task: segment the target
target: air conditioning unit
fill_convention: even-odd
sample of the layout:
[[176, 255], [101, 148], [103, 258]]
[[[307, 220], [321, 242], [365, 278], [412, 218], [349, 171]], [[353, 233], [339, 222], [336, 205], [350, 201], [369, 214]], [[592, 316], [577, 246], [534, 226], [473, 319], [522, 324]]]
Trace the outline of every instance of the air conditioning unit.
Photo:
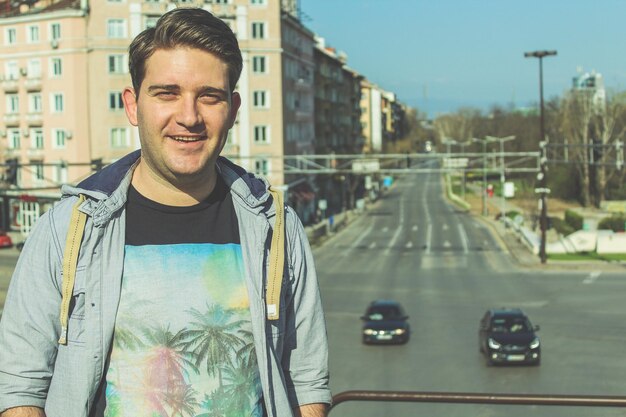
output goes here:
[[50, 41], [51, 48], [53, 49], [57, 49], [59, 45], [58, 40], [54, 39]]
[[23, 67], [21, 68], [20, 69], [20, 73], [22, 76], [26, 76], [28, 72], [27, 73], [27, 68]]
[[73, 132], [70, 130], [66, 130], [65, 133], [66, 139], [71, 139], [73, 136]]
[[23, 129], [22, 135], [25, 137], [29, 137], [30, 132], [29, 129]]

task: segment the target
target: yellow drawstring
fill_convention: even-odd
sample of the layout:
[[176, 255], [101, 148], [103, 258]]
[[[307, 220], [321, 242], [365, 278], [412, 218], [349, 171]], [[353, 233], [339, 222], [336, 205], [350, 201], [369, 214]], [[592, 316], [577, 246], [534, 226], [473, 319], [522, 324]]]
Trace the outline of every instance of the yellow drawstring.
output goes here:
[[68, 231], [63, 259], [62, 272], [62, 298], [60, 315], [61, 333], [58, 343], [63, 345], [67, 344], [68, 323], [70, 303], [73, 293], [78, 257], [86, 221], [86, 214], [80, 211], [79, 207], [85, 200], [85, 196], [81, 194], [78, 201], [73, 207], [70, 223]]
[[279, 316], [280, 296], [284, 266], [284, 207], [281, 192], [270, 187], [269, 191], [273, 197], [276, 212], [270, 249], [270, 266], [269, 270], [266, 300], [267, 316], [267, 320], [278, 320]]

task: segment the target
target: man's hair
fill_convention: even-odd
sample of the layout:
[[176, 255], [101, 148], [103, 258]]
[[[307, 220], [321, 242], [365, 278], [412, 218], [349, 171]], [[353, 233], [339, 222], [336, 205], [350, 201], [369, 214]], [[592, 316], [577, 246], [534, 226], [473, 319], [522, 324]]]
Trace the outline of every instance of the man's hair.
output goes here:
[[133, 86], [137, 95], [145, 75], [145, 63], [157, 49], [173, 49], [179, 47], [195, 48], [211, 53], [226, 63], [228, 67], [230, 92], [234, 91], [242, 70], [242, 55], [235, 35], [227, 24], [204, 9], [196, 8], [177, 8], [166, 13], [159, 18], [155, 27], [144, 30], [133, 40], [129, 47], [129, 69]]

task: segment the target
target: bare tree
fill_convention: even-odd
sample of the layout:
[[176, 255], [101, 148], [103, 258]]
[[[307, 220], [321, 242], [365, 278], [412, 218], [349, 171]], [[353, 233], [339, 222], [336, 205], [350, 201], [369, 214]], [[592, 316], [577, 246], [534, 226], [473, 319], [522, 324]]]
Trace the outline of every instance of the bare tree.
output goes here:
[[480, 116], [480, 111], [472, 108], [461, 108], [456, 113], [446, 114], [438, 117], [434, 122], [434, 127], [440, 142], [447, 138], [459, 141], [466, 141], [473, 138], [476, 121]]
[[564, 96], [561, 108], [561, 130], [571, 146], [570, 156], [577, 162], [577, 167], [581, 182], [581, 190], [580, 201], [583, 206], [589, 206], [591, 201], [590, 194], [590, 173], [589, 164], [590, 160], [589, 155], [591, 141], [590, 138], [591, 122], [594, 115], [593, 96], [593, 91], [586, 89], [579, 90], [571, 90]]
[[595, 199], [594, 203], [598, 208], [607, 196], [607, 186], [612, 177], [618, 174], [617, 170], [611, 169], [609, 172], [607, 163], [611, 154], [609, 150], [611, 145], [626, 132], [626, 126], [622, 123], [626, 112], [626, 96], [622, 95], [609, 97], [604, 107], [597, 114], [595, 118], [594, 129], [594, 134], [598, 138], [599, 152], [596, 152], [596, 157], [595, 162], [598, 164], [596, 170]]

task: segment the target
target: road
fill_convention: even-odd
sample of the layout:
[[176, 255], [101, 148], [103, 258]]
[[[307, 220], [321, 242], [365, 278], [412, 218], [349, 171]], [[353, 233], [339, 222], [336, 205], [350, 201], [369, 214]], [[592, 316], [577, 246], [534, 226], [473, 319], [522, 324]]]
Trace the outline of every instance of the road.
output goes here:
[[[400, 178], [387, 194], [361, 217], [314, 251], [327, 319], [330, 347], [331, 387], [334, 393], [350, 390], [382, 390], [585, 395], [626, 395], [626, 327], [623, 323], [626, 312], [623, 296], [626, 286], [623, 274], [598, 271], [555, 271], [521, 270], [511, 260], [509, 255], [481, 221], [453, 208], [443, 198], [441, 176], [434, 174], [420, 174]], [[479, 319], [488, 307], [521, 306], [541, 329], [539, 333], [544, 348], [541, 367], [487, 367], [478, 350], [477, 333]], [[557, 416], [625, 416], [626, 410], [616, 409], [494, 405], [355, 403], [343, 403], [331, 412], [331, 417], [404, 416]], [[368, 303], [375, 298], [391, 298], [402, 302], [410, 317], [413, 338], [406, 346], [363, 346], [360, 340], [360, 317]]]
[[[330, 347], [331, 387], [334, 393], [357, 389], [382, 390], [585, 395], [626, 395], [626, 324], [626, 305], [623, 301], [626, 285], [623, 274], [598, 271], [553, 271], [521, 270], [510, 260], [509, 255], [481, 221], [455, 209], [443, 199], [441, 177], [435, 174], [419, 174], [402, 178], [366, 213], [314, 251], [327, 318]], [[478, 350], [477, 335], [478, 321], [486, 309], [493, 306], [521, 306], [541, 328], [539, 333], [544, 347], [541, 367], [487, 367]], [[626, 410], [614, 409], [493, 405], [344, 403], [333, 410], [330, 417], [473, 416], [528, 416], [609, 417], [626, 415]], [[365, 346], [361, 344], [359, 319], [368, 303], [375, 298], [392, 298], [401, 301], [409, 313], [413, 331], [411, 342], [402, 346]], [[11, 249], [0, 251], [0, 310], [17, 253]]]

